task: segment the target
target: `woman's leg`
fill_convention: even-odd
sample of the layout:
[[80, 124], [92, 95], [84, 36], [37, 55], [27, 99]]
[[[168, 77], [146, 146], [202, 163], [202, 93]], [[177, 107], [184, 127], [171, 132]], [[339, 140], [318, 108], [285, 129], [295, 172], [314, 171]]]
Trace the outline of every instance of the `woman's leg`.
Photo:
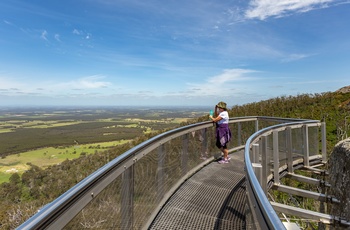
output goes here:
[[225, 148], [226, 147], [221, 147], [220, 150], [221, 150], [223, 154], [224, 160], [228, 160], [228, 151], [227, 147]]
[[228, 149], [227, 148], [223, 148], [224, 158], [226, 160], [228, 160]]

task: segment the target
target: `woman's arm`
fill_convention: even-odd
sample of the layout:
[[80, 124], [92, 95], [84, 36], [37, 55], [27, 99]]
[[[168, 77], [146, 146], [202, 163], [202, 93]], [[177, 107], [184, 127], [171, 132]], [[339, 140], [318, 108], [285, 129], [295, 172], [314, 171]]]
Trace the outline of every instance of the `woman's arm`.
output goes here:
[[214, 118], [215, 117], [211, 116], [210, 117], [214, 123], [215, 122], [222, 120], [222, 117], [218, 116]]

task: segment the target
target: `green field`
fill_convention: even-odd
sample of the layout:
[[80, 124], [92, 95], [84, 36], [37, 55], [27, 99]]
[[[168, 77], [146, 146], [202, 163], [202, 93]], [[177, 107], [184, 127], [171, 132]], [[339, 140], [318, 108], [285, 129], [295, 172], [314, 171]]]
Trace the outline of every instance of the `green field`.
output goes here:
[[102, 151], [109, 148], [113, 147], [117, 145], [126, 143], [129, 140], [123, 140], [121, 141], [116, 141], [100, 143], [88, 144], [71, 146], [67, 147], [59, 147], [55, 148], [51, 147], [38, 149], [17, 154], [8, 156], [0, 160], [0, 183], [7, 182], [12, 174], [16, 172], [20, 175], [31, 167], [26, 163], [30, 163], [38, 166], [44, 168], [55, 164], [59, 164], [65, 160], [69, 160], [77, 158], [81, 156], [81, 155], [92, 154], [98, 151]]

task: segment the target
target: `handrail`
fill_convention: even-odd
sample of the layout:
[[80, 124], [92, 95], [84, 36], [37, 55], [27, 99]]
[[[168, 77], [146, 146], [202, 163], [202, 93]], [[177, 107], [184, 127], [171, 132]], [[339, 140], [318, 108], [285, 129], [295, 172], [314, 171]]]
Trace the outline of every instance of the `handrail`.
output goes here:
[[245, 151], [244, 155], [246, 171], [246, 176], [248, 184], [248, 189], [251, 189], [252, 195], [256, 198], [254, 204], [259, 206], [255, 208], [260, 211], [261, 217], [255, 217], [258, 219], [260, 218], [259, 226], [263, 226], [262, 229], [285, 229], [285, 227], [280, 220], [267, 197], [261, 186], [254, 170], [253, 165], [250, 158], [250, 152], [254, 143], [256, 143], [258, 139], [265, 135], [267, 135], [273, 131], [276, 130], [286, 129], [288, 127], [299, 127], [305, 125], [320, 125], [320, 121], [316, 120], [295, 120], [292, 122], [275, 125], [262, 129], [258, 131], [248, 138], [245, 147]]
[[[49, 204], [48, 204], [32, 217], [22, 224], [18, 229], [39, 229], [44, 228], [53, 229], [62, 228], [88, 204], [94, 200], [98, 195], [102, 191], [121, 175], [126, 178], [126, 188], [131, 189], [127, 186], [133, 186], [133, 178], [129, 178], [128, 174], [134, 177], [133, 169], [137, 162], [139, 162], [147, 155], [161, 146], [182, 137], [183, 143], [182, 149], [183, 153], [178, 157], [186, 157], [188, 145], [187, 143], [190, 139], [189, 135], [199, 131], [203, 131], [201, 143], [198, 145], [206, 147], [206, 151], [212, 151], [216, 149], [215, 145], [209, 146], [212, 141], [207, 143], [206, 139], [209, 134], [205, 133], [207, 129], [213, 129], [213, 123], [208, 121], [194, 124], [171, 130], [156, 136], [132, 148], [114, 159], [90, 175]], [[275, 128], [298, 124], [302, 125], [318, 122], [308, 120], [255, 116], [239, 117], [230, 119], [230, 125], [244, 123], [255, 122], [255, 128], [252, 132], [248, 134], [250, 136], [245, 145], [245, 157], [247, 173], [247, 180], [251, 186], [256, 198], [259, 203], [259, 207], [268, 226], [272, 229], [279, 229], [281, 222], [272, 208], [262, 190], [254, 173], [249, 156], [249, 150], [253, 142], [259, 137], [265, 133]], [[268, 127], [258, 131], [259, 121], [265, 121], [279, 123], [283, 124]], [[201, 167], [204, 162], [196, 162], [195, 167]], [[241, 128], [239, 124], [237, 130], [240, 136]], [[158, 155], [164, 156], [161, 148]], [[133, 204], [127, 204], [126, 207], [133, 206]], [[158, 183], [162, 183], [162, 178], [160, 178]], [[164, 164], [161, 159], [158, 165], [160, 164]], [[190, 172], [186, 168], [184, 173]], [[127, 194], [127, 196], [133, 196], [133, 194]], [[128, 211], [126, 211], [125, 215], [128, 215]]]
[[[129, 158], [137, 157], [141, 158], [144, 150], [151, 151], [151, 149], [156, 147], [165, 140], [172, 135], [175, 137], [186, 132], [194, 131], [205, 127], [209, 127], [213, 124], [210, 122], [202, 122], [168, 131], [158, 135], [136, 146], [117, 157], [84, 179], [75, 186], [70, 189], [51, 203], [45, 206], [36, 214], [19, 227], [18, 229], [35, 229], [49, 226], [53, 222], [66, 210], [68, 206], [74, 206], [74, 203], [82, 197], [89, 190], [97, 184], [102, 184], [98, 190], [100, 191], [108, 184], [100, 182], [105, 179], [112, 180], [107, 178], [113, 174], [114, 174], [114, 178], [122, 173], [118, 166], [125, 164], [125, 167], [130, 167], [130, 164], [133, 164], [134, 159]], [[77, 212], [70, 213], [67, 216], [75, 215]], [[94, 192], [95, 197], [99, 192]], [[63, 225], [67, 223], [65, 218]], [[58, 225], [62, 227], [62, 224]]]

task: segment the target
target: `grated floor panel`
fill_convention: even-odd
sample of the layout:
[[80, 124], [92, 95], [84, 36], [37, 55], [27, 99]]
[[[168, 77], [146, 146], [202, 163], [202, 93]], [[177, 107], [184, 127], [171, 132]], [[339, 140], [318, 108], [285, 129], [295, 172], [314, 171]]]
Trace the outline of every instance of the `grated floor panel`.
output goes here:
[[184, 229], [188, 230], [193, 229], [245, 229], [245, 205], [246, 201], [244, 167], [243, 156], [243, 152], [231, 153], [231, 160], [229, 164], [220, 164], [213, 162], [202, 169], [190, 178], [176, 191], [156, 217], [149, 229], [155, 230], [172, 229]]

